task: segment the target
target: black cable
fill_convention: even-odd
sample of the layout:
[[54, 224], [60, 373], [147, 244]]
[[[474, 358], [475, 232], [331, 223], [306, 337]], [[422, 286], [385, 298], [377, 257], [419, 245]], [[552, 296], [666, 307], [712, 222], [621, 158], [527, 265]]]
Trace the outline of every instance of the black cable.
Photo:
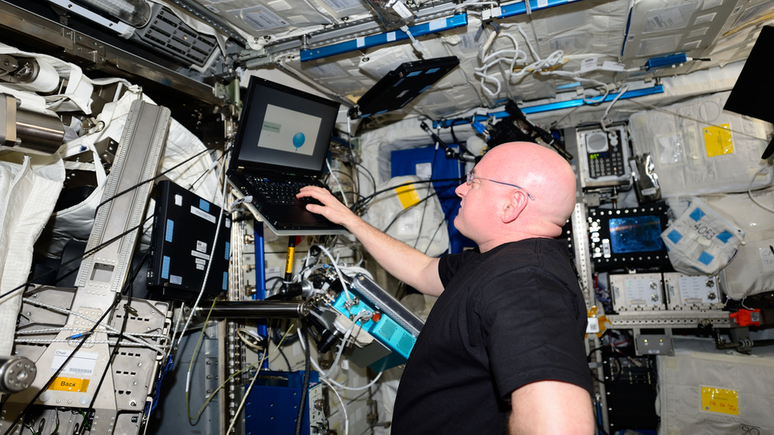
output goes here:
[[[418, 202], [409, 207], [402, 210], [398, 213], [383, 231], [386, 233], [389, 228], [397, 221], [397, 219], [409, 210], [424, 201], [426, 201], [435, 196], [439, 195], [439, 193], [445, 193], [449, 189], [454, 186], [449, 185], [444, 187], [441, 192], [437, 191], [431, 194], [429, 194]], [[442, 180], [445, 181], [450, 181], [448, 180]]]
[[433, 192], [409, 207], [404, 209], [397, 213], [393, 219], [382, 232], [386, 233], [389, 229], [402, 215], [406, 213], [413, 208], [422, 203], [428, 200], [433, 197], [438, 195], [438, 192]]
[[[202, 172], [197, 179], [193, 181], [188, 189], [190, 191], [192, 191], [197, 183], [201, 180], [209, 173], [214, 169], [214, 166], [207, 170]], [[226, 148], [221, 156], [220, 155], [216, 161], [219, 161], [223, 159], [224, 159], [226, 155], [230, 152], [231, 152], [233, 146]]]
[[303, 423], [303, 418], [306, 407], [305, 405], [310, 382], [311, 362], [311, 354], [307, 332], [305, 326], [301, 326], [301, 337], [305, 354], [305, 368], [304, 377], [298, 413], [296, 422], [295, 435], [301, 435]]
[[[127, 299], [126, 303], [124, 305], [124, 317], [120, 331], [104, 371], [101, 376], [94, 394], [88, 408], [86, 409], [93, 409], [103, 383], [106, 376], [117, 354], [120, 347], [120, 343], [124, 336], [129, 316], [129, 308], [130, 308], [133, 296], [134, 288], [133, 282], [145, 262], [149, 257], [149, 253], [146, 251], [136, 268], [131, 272], [126, 281], [124, 286], [126, 291]], [[120, 293], [123, 294], [124, 290]]]
[[413, 184], [420, 184], [437, 182], [454, 181], [458, 182], [463, 181], [464, 177], [459, 178], [437, 179], [424, 180], [412, 181], [404, 183], [377, 191], [370, 195], [366, 197], [360, 205], [363, 206], [369, 202], [375, 197], [379, 195], [393, 190], [398, 188], [403, 187], [409, 186]]
[[284, 360], [287, 366], [288, 370], [288, 372], [291, 372], [292, 370], [291, 364], [290, 364], [288, 359], [281, 347], [277, 347], [277, 349]]
[[356, 167], [361, 167], [363, 171], [364, 170], [366, 174], [369, 178], [371, 182], [373, 191], [376, 191], [376, 184], [375, 179], [370, 171], [361, 164], [357, 163], [356, 162]]
[[24, 417], [30, 408], [38, 399], [43, 392], [52, 384], [59, 374], [67, 365], [98, 327], [109, 313], [113, 310], [121, 299], [120, 293], [116, 293], [115, 301], [113, 303], [94, 324], [92, 328], [85, 334], [81, 340], [44, 385], [24, 408], [10, 426], [4, 434], [4, 435], [8, 435]]
[[29, 286], [41, 278], [59, 270], [63, 267], [69, 264], [82, 259], [107, 246], [119, 239], [136, 230], [139, 230], [146, 222], [152, 218], [152, 216], [147, 218], [143, 222], [136, 226], [85, 252], [80, 257], [76, 257], [64, 263], [53, 269], [34, 277], [28, 281], [8, 291], [0, 296], [0, 300], [22, 288]]
[[[110, 240], [84, 253], [81, 257], [77, 257], [49, 271], [37, 276], [23, 284], [1, 295], [0, 300], [14, 292], [53, 272], [56, 272], [64, 266], [78, 260], [85, 258], [85, 257], [131, 232], [142, 227], [142, 225], [150, 219], [150, 216], [138, 226], [133, 228]], [[208, 151], [205, 149], [174, 166], [149, 179], [145, 180], [130, 187], [116, 194], [100, 203], [95, 209], [95, 215], [99, 208], [116, 198], [134, 190], [147, 183], [153, 181], [193, 159]]]
[[[427, 202], [424, 202], [422, 214], [420, 220], [420, 225], [418, 230], [418, 234], [413, 246], [416, 249], [418, 242], [421, 237], [421, 233], [422, 231], [427, 208]], [[433, 177], [434, 167], [436, 160], [437, 156], [437, 152], [434, 151], [430, 169], [431, 169], [431, 173], [429, 178], [432, 179]], [[430, 246], [428, 243], [428, 247]]]
[[168, 173], [186, 163], [210, 150], [205, 149], [172, 167], [160, 173], [153, 177], [140, 182], [120, 192], [115, 194], [109, 198], [101, 202], [95, 209], [95, 215], [98, 209], [107, 203], [117, 198], [138, 188], [143, 185], [153, 181]]

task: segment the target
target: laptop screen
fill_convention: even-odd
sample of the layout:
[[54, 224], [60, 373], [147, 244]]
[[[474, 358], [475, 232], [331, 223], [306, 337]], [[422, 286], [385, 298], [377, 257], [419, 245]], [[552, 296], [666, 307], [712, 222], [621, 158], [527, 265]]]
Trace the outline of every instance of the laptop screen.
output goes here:
[[251, 76], [237, 133], [231, 168], [241, 167], [248, 171], [290, 173], [300, 175], [321, 175], [329, 147], [339, 108], [339, 103], [257, 77]]

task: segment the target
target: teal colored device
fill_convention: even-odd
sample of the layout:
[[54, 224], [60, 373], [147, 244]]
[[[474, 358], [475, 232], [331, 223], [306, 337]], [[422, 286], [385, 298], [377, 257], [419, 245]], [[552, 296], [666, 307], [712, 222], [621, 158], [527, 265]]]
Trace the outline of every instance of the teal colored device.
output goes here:
[[346, 294], [342, 291], [334, 300], [333, 307], [343, 315], [349, 318], [353, 318], [365, 310], [373, 314], [366, 322], [358, 321], [358, 325], [377, 340], [385, 349], [377, 349], [373, 348], [360, 350], [361, 355], [355, 355], [353, 361], [379, 358], [366, 364], [371, 369], [378, 372], [406, 363], [423, 325], [422, 321], [389, 294], [364, 275], [358, 274], [354, 278], [350, 293], [353, 303], [348, 307]]

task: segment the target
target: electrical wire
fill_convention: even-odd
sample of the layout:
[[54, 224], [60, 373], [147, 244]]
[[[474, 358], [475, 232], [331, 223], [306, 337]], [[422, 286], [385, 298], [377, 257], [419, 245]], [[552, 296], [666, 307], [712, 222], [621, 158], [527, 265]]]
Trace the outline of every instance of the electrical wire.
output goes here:
[[[219, 214], [216, 224], [216, 229], [211, 246], [209, 257], [210, 259], [214, 258], [215, 251], [223, 217], [225, 208], [227, 182], [223, 182], [222, 193], [222, 204], [220, 204], [221, 211]], [[213, 261], [208, 261], [205, 270], [205, 274], [203, 278], [201, 288], [193, 305], [194, 308], [198, 305], [204, 293]], [[184, 325], [179, 338], [175, 347], [179, 347], [181, 341], [191, 320], [195, 314], [196, 310], [192, 309]], [[227, 163], [224, 167], [228, 165]]]
[[635, 99], [628, 100], [641, 106], [647, 108], [654, 110], [680, 118], [696, 122], [700, 124], [704, 124], [715, 127], [722, 128], [727, 131], [733, 132], [733, 133], [760, 140], [767, 140], [766, 138], [762, 138], [746, 132], [724, 127], [719, 126], [703, 120], [698, 119], [682, 114], [672, 111]]
[[[333, 380], [328, 378], [329, 382], [339, 388], [350, 391], [361, 391], [371, 387], [379, 380], [383, 372], [379, 372], [375, 378], [371, 382], [365, 386], [361, 387], [349, 387], [336, 382]], [[324, 372], [316, 362], [312, 358], [311, 363], [314, 367], [320, 374]], [[325, 379], [323, 376], [321, 379]]]
[[346, 406], [339, 393], [329, 381], [323, 378], [321, 381], [328, 385], [331, 390], [332, 390], [339, 401], [342, 408], [345, 422], [344, 429], [344, 435], [348, 435], [349, 425], [348, 415], [346, 410]]
[[84, 336], [82, 340], [78, 343], [72, 351], [55, 371], [48, 380], [35, 395], [31, 400], [22, 410], [14, 421], [9, 426], [4, 435], [10, 434], [14, 429], [24, 418], [26, 414], [43, 392], [45, 392], [80, 349], [87, 341], [89, 337], [97, 328], [105, 318], [117, 305], [121, 299], [120, 293], [116, 293], [115, 299], [111, 306], [107, 309], [97, 321], [90, 330], [88, 335]]
[[93, 409], [103, 384], [105, 378], [110, 369], [121, 346], [120, 345], [123, 336], [124, 336], [130, 315], [130, 310], [133, 297], [134, 287], [133, 282], [140, 270], [142, 265], [148, 257], [148, 253], [146, 252], [140, 262], [127, 279], [125, 287], [128, 287], [127, 296], [127, 300], [123, 307], [124, 309], [124, 316], [119, 334], [104, 370], [97, 385], [97, 387], [89, 405], [87, 409]]
[[755, 180], [760, 173], [767, 168], [772, 167], [771, 159], [761, 166], [761, 167], [753, 176], [750, 181], [748, 185], [747, 191], [748, 195], [753, 202], [760, 207], [769, 212], [774, 213], [774, 209], [770, 208], [758, 201], [755, 197], [752, 192], [752, 185]]
[[263, 362], [266, 358], [266, 351], [265, 349], [262, 357], [258, 364], [258, 368], [254, 376], [245, 392], [243, 397], [237, 409], [235, 414], [230, 423], [226, 432], [227, 435], [230, 434], [241, 412], [246, 400], [250, 393], [254, 384], [257, 379], [261, 369]]
[[193, 420], [198, 419], [200, 413], [194, 418], [192, 418], [190, 413], [189, 398], [190, 380], [194, 362], [206, 328], [211, 314], [218, 299], [215, 298], [205, 319], [202, 329], [200, 333], [196, 344], [193, 351], [187, 372], [186, 377], [185, 398], [186, 410], [189, 420]]
[[345, 193], [341, 184], [338, 178], [334, 173], [330, 165], [329, 159], [326, 159], [325, 161], [328, 168], [330, 174], [333, 179], [338, 187], [338, 188], [342, 195], [342, 199], [346, 207], [349, 208], [349, 205], [346, 197], [346, 193]]
[[[201, 415], [204, 409], [220, 390], [229, 382], [235, 377], [252, 368], [256, 366], [260, 367], [263, 363], [263, 360], [260, 360], [255, 363], [236, 372], [231, 375], [211, 393], [206, 399], [202, 406], [197, 413], [191, 420], [197, 420]], [[294, 325], [292, 323], [285, 333], [277, 346], [266, 358], [269, 358], [279, 349], [283, 342], [286, 338]]]
[[380, 195], [394, 190], [403, 187], [410, 186], [416, 184], [423, 184], [428, 183], [453, 181], [457, 182], [461, 182], [465, 177], [460, 177], [458, 178], [452, 178], [436, 179], [422, 180], [412, 181], [404, 183], [377, 191], [372, 194], [368, 196], [364, 197], [360, 204], [356, 205], [356, 208], [363, 207], [376, 197]]
[[308, 338], [308, 334], [303, 329], [305, 328], [299, 328], [298, 330], [305, 356], [304, 379], [303, 378], [302, 392], [296, 422], [295, 435], [301, 435], [303, 423], [304, 412], [307, 407], [305, 406], [310, 382], [310, 376], [311, 354]]
[[0, 301], [9, 295], [21, 289], [33, 284], [34, 282], [51, 273], [55, 272], [68, 265], [76, 261], [82, 260], [134, 231], [141, 229], [145, 223], [149, 221], [153, 216], [147, 218], [140, 224], [132, 228], [85, 252], [79, 257], [74, 258], [63, 263], [57, 267], [32, 278], [28, 281], [8, 291], [0, 296]]
[[606, 133], [608, 132], [607, 127], [607, 117], [610, 110], [613, 106], [624, 93], [627, 92], [629, 87], [627, 83], [621, 87], [621, 88], [615, 97], [607, 107], [603, 114], [601, 119], [600, 124], [602, 128]]

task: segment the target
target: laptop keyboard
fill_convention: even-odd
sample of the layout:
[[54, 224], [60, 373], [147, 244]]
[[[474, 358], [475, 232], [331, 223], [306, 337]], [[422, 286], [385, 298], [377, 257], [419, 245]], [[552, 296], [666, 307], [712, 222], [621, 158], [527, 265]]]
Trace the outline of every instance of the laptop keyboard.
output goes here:
[[302, 187], [308, 185], [302, 182], [282, 181], [272, 181], [261, 177], [247, 176], [248, 181], [254, 189], [256, 193], [260, 194], [266, 203], [276, 205], [302, 205], [310, 202], [310, 198], [304, 198], [300, 199], [296, 197]]

